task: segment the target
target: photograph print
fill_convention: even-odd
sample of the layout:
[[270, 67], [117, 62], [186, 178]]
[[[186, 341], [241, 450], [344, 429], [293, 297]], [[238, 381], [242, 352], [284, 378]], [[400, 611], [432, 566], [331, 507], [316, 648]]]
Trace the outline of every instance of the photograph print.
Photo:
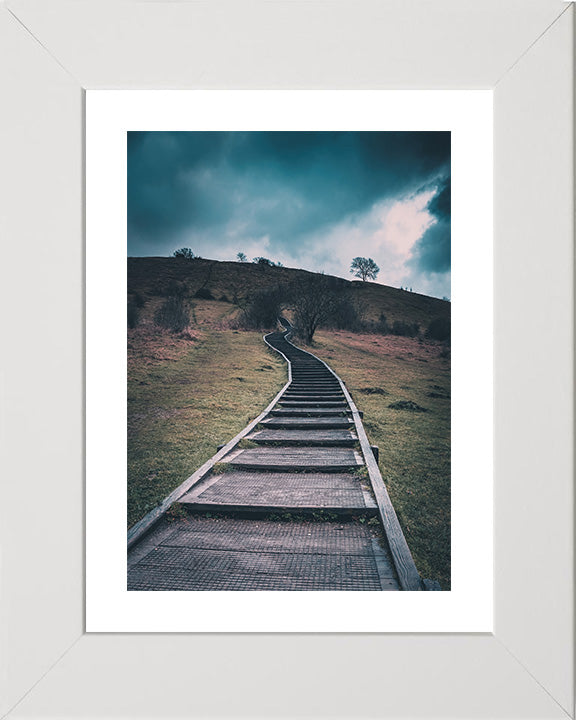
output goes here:
[[451, 132], [304, 132], [300, 131], [202, 132], [127, 132], [127, 403], [128, 591], [451, 591]]

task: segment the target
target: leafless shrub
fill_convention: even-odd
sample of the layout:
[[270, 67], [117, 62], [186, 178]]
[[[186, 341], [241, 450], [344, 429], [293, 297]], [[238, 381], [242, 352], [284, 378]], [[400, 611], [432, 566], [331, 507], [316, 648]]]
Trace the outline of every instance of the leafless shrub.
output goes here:
[[246, 298], [242, 304], [242, 314], [240, 322], [241, 326], [247, 329], [266, 329], [276, 327], [278, 317], [282, 310], [286, 297], [286, 289], [279, 285], [275, 287], [259, 290], [252, 293]]
[[159, 307], [155, 314], [155, 323], [174, 332], [181, 332], [190, 324], [190, 309], [183, 295], [174, 295], [167, 298], [165, 302]]

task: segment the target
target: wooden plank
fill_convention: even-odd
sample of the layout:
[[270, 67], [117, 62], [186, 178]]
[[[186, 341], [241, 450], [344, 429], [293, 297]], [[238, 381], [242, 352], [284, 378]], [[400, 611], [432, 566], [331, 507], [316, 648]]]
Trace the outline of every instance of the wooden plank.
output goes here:
[[295, 370], [293, 373], [293, 380], [331, 380], [333, 379], [329, 374], [321, 372], [309, 372], [305, 373]]
[[324, 394], [331, 393], [339, 393], [340, 387], [334, 384], [295, 384], [293, 383], [290, 387], [290, 392], [297, 392], [301, 394], [311, 394], [317, 392]]
[[246, 504], [238, 503], [210, 502], [201, 500], [189, 501], [185, 495], [179, 502], [182, 506], [190, 512], [197, 513], [214, 512], [252, 514], [257, 515], [283, 513], [312, 516], [318, 513], [323, 512], [345, 518], [354, 517], [364, 517], [368, 518], [377, 516], [378, 512], [377, 507], [367, 507], [363, 504], [342, 506], [329, 502], [322, 504], [317, 502], [307, 505], [305, 501], [298, 502], [296, 497], [293, 502], [279, 502], [272, 504], [264, 502], [262, 499], [250, 498]]
[[312, 462], [323, 464], [335, 461], [342, 462], [348, 462], [353, 465], [362, 464], [359, 460], [360, 456], [357, 452], [349, 448], [321, 448], [311, 446], [307, 447], [262, 447], [246, 449], [241, 449], [229, 457], [224, 458], [224, 462], [228, 461], [235, 463], [250, 460], [264, 461], [269, 460], [291, 462], [295, 461]]
[[310, 396], [307, 395], [303, 397], [288, 397], [284, 396], [279, 400], [279, 404], [284, 406], [305, 407], [308, 401], [309, 406], [318, 407], [337, 407], [341, 406], [348, 407], [344, 396], [331, 399], [322, 398], [315, 400], [309, 400]]
[[323, 393], [330, 392], [339, 392], [340, 389], [338, 385], [334, 383], [293, 383], [290, 386], [290, 392], [297, 392], [322, 391]]
[[[262, 513], [263, 508], [274, 509], [293, 507], [302, 507], [316, 510], [337, 507], [347, 510], [349, 514], [362, 514], [364, 510], [369, 510], [367, 516], [373, 516], [377, 506], [372, 498], [366, 496], [364, 488], [359, 479], [350, 473], [309, 472], [305, 473], [273, 472], [235, 470], [211, 477], [211, 482], [196, 486], [179, 500], [179, 504], [186, 504], [187, 509], [196, 512], [205, 511], [199, 507], [208, 504], [230, 513], [236, 509], [248, 510], [252, 506]], [[148, 542], [147, 537], [139, 546]]]
[[322, 380], [324, 381], [316, 380], [293, 380], [290, 388], [294, 389], [302, 387], [319, 387], [329, 389], [339, 390], [339, 386], [334, 381]]
[[382, 522], [401, 586], [403, 590], [412, 591], [422, 591], [421, 579], [413, 559], [386, 488], [357, 409], [351, 397], [343, 385], [344, 390], [351, 407], [358, 437], [374, 493], [380, 512]]
[[252, 449], [243, 450], [226, 459], [233, 467], [268, 470], [282, 470], [309, 471], [319, 469], [326, 472], [332, 472], [350, 469], [361, 466], [364, 462], [361, 455], [353, 449], [343, 448], [299, 447], [260, 447]]
[[290, 430], [268, 429], [256, 431], [247, 436], [247, 439], [260, 444], [273, 443], [281, 443], [284, 445], [299, 444], [345, 446], [353, 446], [357, 441], [357, 436], [348, 429], [299, 429]]
[[218, 482], [210, 485], [197, 486], [190, 491], [189, 495], [193, 494], [197, 496], [209, 490], [211, 492], [225, 486], [230, 488], [259, 487], [279, 487], [316, 488], [327, 492], [331, 490], [358, 488], [362, 487], [360, 480], [357, 476], [351, 473], [325, 473], [321, 471], [310, 473], [278, 472], [247, 471], [243, 470], [231, 470], [214, 476]]
[[314, 394], [299, 392], [287, 391], [283, 396], [283, 400], [293, 399], [296, 400], [337, 400], [342, 401], [344, 397], [343, 393], [337, 394], [333, 392], [318, 392]]
[[380, 579], [382, 590], [388, 590], [398, 586], [398, 579], [392, 562], [389, 555], [380, 544], [377, 538], [372, 538], [372, 547], [376, 564], [377, 571]]
[[282, 417], [283, 416], [290, 416], [294, 417], [305, 416], [322, 416], [343, 415], [347, 413], [348, 409], [346, 408], [341, 409], [337, 408], [318, 408], [307, 406], [306, 407], [290, 408], [276, 408], [270, 411], [270, 415]]
[[320, 429], [333, 428], [338, 429], [353, 426], [354, 422], [351, 417], [337, 416], [331, 417], [271, 417], [259, 423], [263, 427], [273, 429], [282, 429], [286, 428], [299, 429]]
[[344, 400], [344, 396], [341, 397], [329, 395], [284, 395], [281, 400], [282, 403], [289, 400], [292, 401], [292, 400], [312, 404], [316, 402], [335, 402], [342, 403]]
[[307, 389], [306, 386], [300, 387], [294, 387], [292, 384], [286, 392], [286, 395], [297, 395], [301, 396], [312, 395], [316, 395], [324, 397], [326, 396], [343, 397], [343, 394], [338, 386], [323, 388], [315, 388]]
[[292, 381], [294, 385], [301, 384], [323, 384], [338, 385], [334, 378], [324, 377], [308, 377], [296, 376], [292, 375]]

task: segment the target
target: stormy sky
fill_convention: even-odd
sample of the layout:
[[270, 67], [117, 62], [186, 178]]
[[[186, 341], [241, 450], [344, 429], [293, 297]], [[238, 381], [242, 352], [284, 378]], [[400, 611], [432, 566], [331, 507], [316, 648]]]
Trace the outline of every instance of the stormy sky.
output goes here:
[[450, 295], [450, 132], [128, 132], [128, 256], [168, 256], [178, 247], [189, 247], [200, 257], [232, 261], [242, 251], [251, 259], [262, 255], [290, 267], [298, 267], [348, 278], [351, 259], [358, 255], [373, 258], [381, 269], [377, 282], [440, 297]]

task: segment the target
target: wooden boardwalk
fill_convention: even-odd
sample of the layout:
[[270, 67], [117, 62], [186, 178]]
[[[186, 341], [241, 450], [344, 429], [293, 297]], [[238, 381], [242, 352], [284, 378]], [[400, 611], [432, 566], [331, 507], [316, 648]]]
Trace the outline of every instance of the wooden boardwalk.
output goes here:
[[219, 463], [185, 483], [176, 500], [187, 512], [177, 519], [144, 522], [133, 539], [128, 558], [128, 590], [424, 590], [400, 529], [357, 410], [343, 383], [322, 361], [288, 342], [289, 326], [287, 331], [268, 334], [265, 341], [288, 360], [289, 383], [257, 422], [213, 459]]

